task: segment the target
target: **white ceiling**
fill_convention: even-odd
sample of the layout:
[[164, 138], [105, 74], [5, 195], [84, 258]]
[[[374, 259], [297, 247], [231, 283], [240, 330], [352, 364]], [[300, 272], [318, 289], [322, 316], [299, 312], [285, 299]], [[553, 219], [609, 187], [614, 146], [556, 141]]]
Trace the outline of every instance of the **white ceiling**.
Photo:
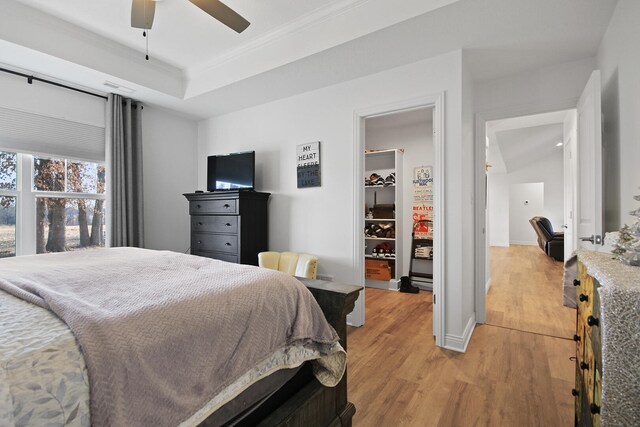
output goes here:
[[[224, 0], [226, 4], [248, 19], [252, 23], [243, 33], [238, 34], [212, 18], [187, 0], [157, 0], [153, 28], [150, 32], [150, 52], [153, 57], [181, 69], [189, 69], [200, 66], [228, 51], [236, 49], [246, 43], [260, 38], [276, 29], [338, 2], [334, 0], [276, 0], [262, 1], [240, 0]], [[131, 0], [15, 0], [20, 3], [35, 8], [123, 45], [144, 52], [146, 43], [141, 30], [130, 28]]]
[[239, 36], [185, 0], [164, 0], [157, 5], [156, 18], [150, 37], [150, 61], [144, 61], [144, 41], [139, 30], [129, 29], [130, 0], [0, 0], [0, 63], [104, 92], [111, 91], [103, 85], [108, 80], [135, 90], [131, 97], [199, 119], [241, 109], [403, 65], [457, 49], [465, 49], [475, 80], [486, 80], [532, 68], [594, 56], [617, 0], [362, 0], [226, 0], [227, 4], [245, 16], [253, 24]]
[[564, 148], [556, 146], [559, 142], [563, 142], [563, 122], [567, 116], [569, 110], [497, 120], [488, 122], [486, 127], [488, 143], [487, 161], [492, 165], [489, 173], [510, 173], [553, 155], [562, 155]]

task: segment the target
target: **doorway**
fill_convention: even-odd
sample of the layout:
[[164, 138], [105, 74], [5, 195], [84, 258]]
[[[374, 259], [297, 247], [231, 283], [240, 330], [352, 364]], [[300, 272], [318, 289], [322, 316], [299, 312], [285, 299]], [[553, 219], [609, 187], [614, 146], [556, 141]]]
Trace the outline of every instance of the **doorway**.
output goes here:
[[[486, 123], [492, 120], [528, 114], [538, 114], [543, 111], [575, 110], [565, 118], [564, 127], [571, 127], [571, 138], [564, 142], [565, 164], [570, 166], [564, 170], [571, 175], [571, 182], [566, 179], [565, 196], [571, 198], [570, 203], [565, 204], [571, 208], [565, 210], [565, 224], [569, 226], [569, 238], [565, 243], [571, 250], [580, 249], [597, 250], [602, 244], [604, 211], [603, 206], [602, 188], [603, 181], [602, 166], [603, 150], [602, 152], [601, 79], [600, 70], [594, 70], [591, 75], [579, 99], [562, 101], [546, 107], [536, 104], [498, 111], [487, 114], [476, 113], [475, 175], [475, 190], [476, 200], [487, 200], [487, 184], [486, 161], [487, 150], [486, 137]], [[476, 322], [486, 323], [486, 294], [489, 287], [489, 240], [487, 236], [487, 203], [475, 203], [475, 298]]]
[[[563, 306], [562, 279], [564, 248], [560, 235], [573, 228], [570, 220], [573, 209], [564, 193], [572, 188], [573, 180], [571, 170], [566, 163], [570, 156], [571, 145], [575, 140], [575, 109], [487, 121], [485, 131], [487, 168], [486, 177], [486, 235], [488, 262], [486, 288], [486, 323], [495, 326], [558, 337], [570, 336], [573, 329], [572, 320], [575, 316], [574, 310]], [[542, 223], [550, 233], [557, 233], [557, 240], [551, 244], [538, 234]], [[565, 246], [572, 252], [569, 242]], [[532, 218], [542, 218], [531, 222]]]
[[[436, 220], [442, 215], [442, 194], [443, 184], [440, 171], [444, 163], [443, 140], [443, 93], [429, 97], [357, 111], [354, 116], [355, 137], [354, 154], [355, 164], [354, 185], [355, 249], [356, 269], [364, 284], [391, 292], [398, 290], [400, 277], [408, 275], [409, 269], [413, 267], [411, 258], [414, 202], [413, 204], [413, 175], [419, 166], [429, 166], [433, 181], [431, 189], [433, 219], [432, 227], [428, 230], [432, 237], [432, 294], [438, 297], [437, 305], [433, 305], [433, 331], [437, 345], [442, 345], [443, 316], [441, 292], [444, 251], [444, 242], [439, 238], [445, 227]], [[348, 323], [353, 326], [365, 325], [366, 287], [361, 293], [354, 310], [348, 317]], [[379, 265], [378, 272], [366, 272], [365, 265], [368, 260], [371, 266], [376, 261]], [[426, 129], [430, 133], [422, 138], [415, 137]], [[374, 216], [374, 205], [387, 205], [376, 207]], [[373, 154], [364, 154], [367, 149]]]

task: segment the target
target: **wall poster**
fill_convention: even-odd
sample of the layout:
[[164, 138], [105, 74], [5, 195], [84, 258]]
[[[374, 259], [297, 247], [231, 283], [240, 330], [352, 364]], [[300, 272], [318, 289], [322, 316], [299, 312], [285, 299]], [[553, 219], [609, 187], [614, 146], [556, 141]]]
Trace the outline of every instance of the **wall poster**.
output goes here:
[[413, 221], [414, 239], [433, 239], [433, 179], [431, 166], [421, 166], [414, 168], [413, 181], [413, 206], [412, 211]]
[[321, 186], [320, 150], [320, 141], [298, 145], [296, 154], [297, 162], [297, 188], [317, 187]]

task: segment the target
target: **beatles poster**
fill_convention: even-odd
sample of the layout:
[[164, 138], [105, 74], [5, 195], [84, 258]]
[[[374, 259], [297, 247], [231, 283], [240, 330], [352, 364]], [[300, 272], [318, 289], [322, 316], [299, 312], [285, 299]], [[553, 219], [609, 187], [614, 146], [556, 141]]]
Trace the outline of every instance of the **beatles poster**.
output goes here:
[[414, 168], [413, 183], [413, 223], [414, 239], [433, 239], [433, 179], [431, 166], [421, 166]]

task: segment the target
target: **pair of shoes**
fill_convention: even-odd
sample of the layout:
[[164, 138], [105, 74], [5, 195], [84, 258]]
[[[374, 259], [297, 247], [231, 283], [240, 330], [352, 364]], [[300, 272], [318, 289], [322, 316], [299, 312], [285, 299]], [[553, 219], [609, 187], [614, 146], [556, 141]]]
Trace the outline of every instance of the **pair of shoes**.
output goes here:
[[377, 245], [372, 249], [372, 253], [371, 253], [373, 257], [382, 258], [389, 258], [391, 253], [391, 247], [390, 247], [389, 243], [384, 242]]
[[373, 248], [371, 254], [373, 257], [380, 258], [395, 259], [396, 255], [395, 253], [395, 249], [392, 249], [389, 243], [384, 242], [377, 245]]
[[365, 186], [384, 186], [385, 182], [385, 179], [377, 173], [372, 173], [367, 179], [365, 176]]
[[395, 238], [395, 227], [391, 224], [378, 224], [372, 223], [365, 226], [364, 232], [366, 237], [389, 238]]
[[410, 278], [407, 276], [402, 276], [400, 280], [400, 286], [399, 291], [405, 293], [415, 293], [415, 294], [419, 293], [420, 289], [416, 286], [412, 285], [411, 282]]
[[388, 177], [384, 180], [384, 184], [385, 188], [387, 186], [395, 185], [396, 181], [395, 172], [392, 172], [391, 174], [387, 176]]

